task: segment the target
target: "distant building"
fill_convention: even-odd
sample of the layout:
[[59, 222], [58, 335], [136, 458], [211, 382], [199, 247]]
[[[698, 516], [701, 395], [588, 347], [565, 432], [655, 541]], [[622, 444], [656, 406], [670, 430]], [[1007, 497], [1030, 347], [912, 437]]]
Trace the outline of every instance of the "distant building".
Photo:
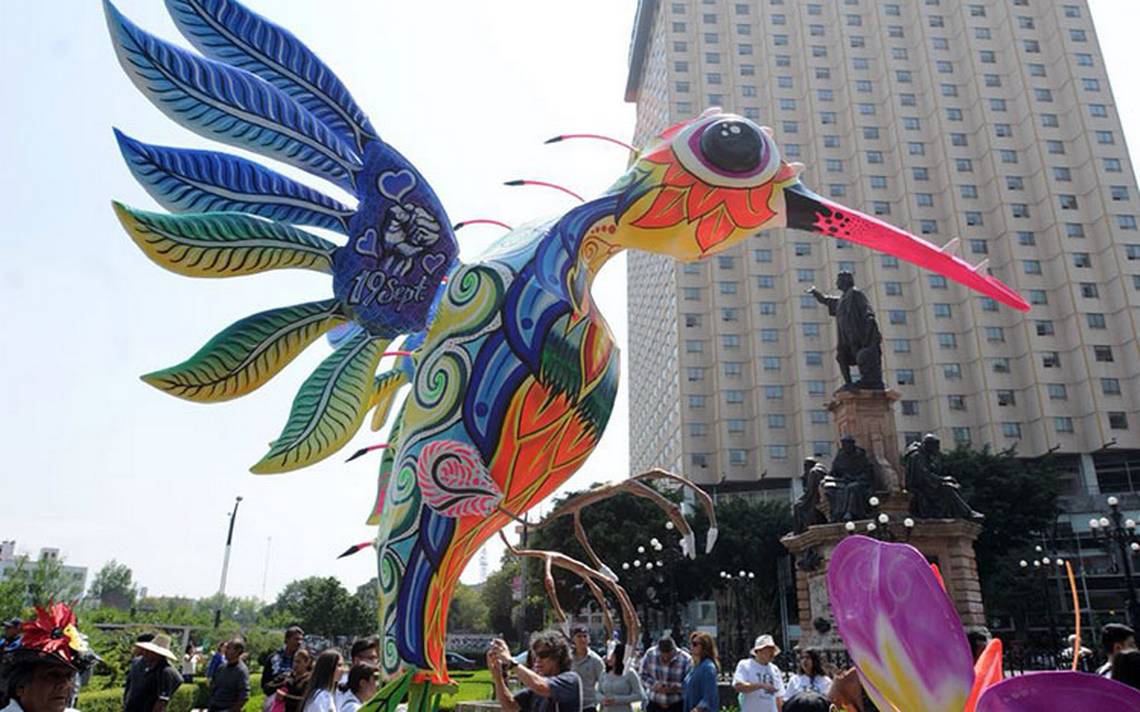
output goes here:
[[27, 568], [33, 568], [42, 562], [47, 563], [59, 562], [61, 572], [73, 585], [78, 597], [86, 590], [87, 574], [87, 567], [70, 565], [63, 562], [60, 556], [60, 549], [51, 547], [42, 547], [34, 559], [30, 554], [17, 554], [15, 540], [0, 541], [0, 581], [7, 580], [11, 574], [22, 565]]

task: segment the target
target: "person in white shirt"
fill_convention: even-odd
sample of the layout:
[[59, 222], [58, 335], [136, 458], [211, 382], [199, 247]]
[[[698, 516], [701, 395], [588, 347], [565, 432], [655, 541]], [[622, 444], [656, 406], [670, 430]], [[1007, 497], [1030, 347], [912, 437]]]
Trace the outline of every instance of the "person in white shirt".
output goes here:
[[343, 696], [338, 707], [338, 712], [355, 712], [376, 693], [378, 686], [377, 676], [380, 669], [375, 665], [364, 663], [358, 663], [353, 665], [348, 674]]
[[784, 688], [782, 673], [771, 661], [780, 652], [771, 635], [764, 634], [756, 638], [752, 651], [752, 657], [740, 661], [737, 665], [733, 678], [733, 687], [740, 695], [740, 712], [777, 712], [782, 709]]
[[301, 706], [302, 712], [337, 712], [335, 692], [343, 663], [343, 657], [338, 649], [331, 648], [320, 653], [314, 665]]
[[798, 657], [799, 663], [799, 670], [797, 674], [793, 675], [787, 686], [784, 696], [785, 701], [790, 700], [801, 692], [808, 690], [827, 696], [831, 686], [832, 680], [824, 671], [821, 658], [818, 651], [814, 649], [807, 649], [801, 651]]

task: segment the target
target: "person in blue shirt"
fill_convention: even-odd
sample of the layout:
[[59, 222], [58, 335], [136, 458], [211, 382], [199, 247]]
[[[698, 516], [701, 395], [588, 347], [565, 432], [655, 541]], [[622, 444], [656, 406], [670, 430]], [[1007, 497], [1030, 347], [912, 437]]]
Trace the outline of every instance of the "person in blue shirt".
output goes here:
[[0, 641], [0, 653], [9, 652], [15, 650], [21, 646], [21, 637], [20, 633], [22, 622], [20, 618], [13, 618], [4, 622], [4, 630], [3, 637]]
[[690, 653], [694, 662], [684, 680], [683, 697], [683, 712], [720, 712], [717, 680], [720, 669], [719, 659], [715, 642], [710, 634], [702, 632], [695, 632], [690, 637]]

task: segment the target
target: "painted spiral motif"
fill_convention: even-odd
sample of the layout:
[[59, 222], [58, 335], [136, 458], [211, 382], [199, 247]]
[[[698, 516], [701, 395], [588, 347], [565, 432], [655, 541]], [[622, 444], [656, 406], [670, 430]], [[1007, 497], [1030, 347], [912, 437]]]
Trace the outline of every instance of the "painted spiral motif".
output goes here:
[[424, 502], [435, 511], [445, 516], [456, 518], [467, 516], [487, 516], [496, 509], [503, 499], [503, 493], [491, 478], [476, 449], [468, 445], [454, 441], [437, 441], [429, 442], [421, 451], [417, 461], [417, 479], [423, 494]]

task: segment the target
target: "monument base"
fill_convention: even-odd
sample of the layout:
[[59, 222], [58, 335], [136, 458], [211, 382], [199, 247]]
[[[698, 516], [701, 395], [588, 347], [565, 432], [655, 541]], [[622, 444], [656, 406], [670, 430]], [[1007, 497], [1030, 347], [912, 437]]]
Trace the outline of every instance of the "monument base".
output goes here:
[[[873, 534], [877, 538], [907, 543], [918, 549], [928, 560], [938, 565], [948, 593], [965, 628], [983, 627], [986, 621], [977, 572], [973, 543], [983, 528], [979, 524], [959, 519], [934, 519], [916, 520], [908, 535], [900, 517], [891, 514], [891, 524], [878, 526]], [[796, 560], [796, 586], [799, 622], [803, 635], [799, 645], [827, 650], [839, 650], [845, 648], [836, 630], [827, 592], [826, 572], [828, 563], [836, 545], [849, 534], [842, 523], [810, 526], [803, 534], [788, 534], [780, 540]], [[856, 533], [868, 534], [866, 527], [872, 520], [855, 521]]]
[[895, 465], [900, 462], [899, 438], [895, 425], [893, 410], [893, 403], [901, 398], [901, 394], [893, 389], [879, 390], [865, 390], [853, 389], [837, 391], [827, 406], [834, 416], [837, 430], [840, 436], [853, 435], [857, 444], [866, 449], [868, 457], [876, 469], [876, 490], [880, 492], [901, 492], [904, 488], [904, 481]]

